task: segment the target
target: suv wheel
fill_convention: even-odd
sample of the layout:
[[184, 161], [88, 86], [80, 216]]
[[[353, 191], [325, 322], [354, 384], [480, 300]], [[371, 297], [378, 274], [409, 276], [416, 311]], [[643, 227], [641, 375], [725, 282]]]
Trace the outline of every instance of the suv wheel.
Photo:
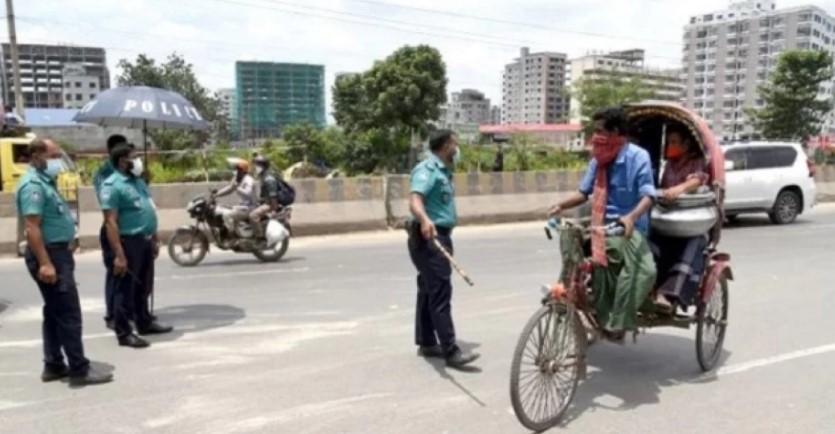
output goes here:
[[785, 190], [779, 194], [771, 212], [769, 214], [771, 221], [775, 224], [786, 224], [794, 222], [797, 218], [800, 212], [801, 206], [801, 198], [795, 191]]

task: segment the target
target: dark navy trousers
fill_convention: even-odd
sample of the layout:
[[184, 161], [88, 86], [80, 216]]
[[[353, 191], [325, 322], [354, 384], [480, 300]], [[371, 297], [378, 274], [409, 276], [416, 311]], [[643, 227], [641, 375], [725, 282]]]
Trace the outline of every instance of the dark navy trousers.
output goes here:
[[[446, 354], [451, 354], [458, 349], [456, 342], [451, 303], [452, 294], [451, 275], [452, 271], [450, 263], [437, 249], [432, 242], [424, 239], [421, 234], [419, 225], [413, 223], [409, 230], [409, 251], [411, 260], [418, 272], [417, 281], [417, 297], [415, 327], [415, 343], [419, 346], [432, 346], [440, 344]], [[439, 242], [452, 254], [453, 248], [450, 229], [438, 227], [437, 229]]]
[[44, 302], [42, 332], [45, 366], [56, 369], [65, 366], [64, 354], [68, 362], [71, 376], [85, 376], [89, 368], [89, 360], [85, 357], [82, 339], [82, 316], [78, 292], [74, 274], [75, 262], [68, 243], [47, 244], [47, 253], [56, 271], [57, 279], [56, 284], [46, 284], [37, 279], [40, 263], [28, 247], [25, 253], [25, 263], [30, 274], [39, 288]]

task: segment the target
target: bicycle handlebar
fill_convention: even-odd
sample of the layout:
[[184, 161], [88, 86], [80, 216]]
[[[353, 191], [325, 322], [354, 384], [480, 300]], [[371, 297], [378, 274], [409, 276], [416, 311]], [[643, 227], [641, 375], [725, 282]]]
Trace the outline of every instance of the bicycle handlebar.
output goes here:
[[582, 218], [578, 219], [566, 218], [554, 218], [549, 219], [544, 229], [549, 240], [552, 239], [551, 230], [562, 231], [568, 229], [579, 229], [586, 233], [590, 233], [596, 230], [602, 230], [607, 237], [614, 236], [623, 236], [625, 233], [625, 228], [621, 222], [614, 222], [601, 226], [587, 226], [583, 223], [590, 222], [591, 218]]

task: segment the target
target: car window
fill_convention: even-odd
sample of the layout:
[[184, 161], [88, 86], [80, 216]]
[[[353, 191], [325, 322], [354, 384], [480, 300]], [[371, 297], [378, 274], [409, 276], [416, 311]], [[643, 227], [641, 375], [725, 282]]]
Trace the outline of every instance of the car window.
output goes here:
[[725, 161], [732, 161], [734, 166], [734, 170], [747, 170], [747, 158], [746, 153], [744, 149], [734, 149], [726, 151], [725, 156]]
[[748, 162], [748, 168], [752, 170], [759, 169], [766, 169], [790, 167], [794, 164], [797, 156], [796, 150], [790, 147], [763, 147], [761, 148], [753, 148], [749, 149]]

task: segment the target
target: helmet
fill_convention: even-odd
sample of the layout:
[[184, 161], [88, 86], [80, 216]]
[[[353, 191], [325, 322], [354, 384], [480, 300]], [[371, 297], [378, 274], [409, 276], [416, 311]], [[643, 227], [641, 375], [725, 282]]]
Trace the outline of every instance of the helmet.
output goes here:
[[245, 161], [239, 161], [235, 166], [236, 169], [243, 172], [249, 172], [250, 168], [249, 162]]
[[260, 155], [255, 157], [253, 161], [255, 165], [262, 167], [265, 169], [269, 168], [270, 162], [266, 157]]

